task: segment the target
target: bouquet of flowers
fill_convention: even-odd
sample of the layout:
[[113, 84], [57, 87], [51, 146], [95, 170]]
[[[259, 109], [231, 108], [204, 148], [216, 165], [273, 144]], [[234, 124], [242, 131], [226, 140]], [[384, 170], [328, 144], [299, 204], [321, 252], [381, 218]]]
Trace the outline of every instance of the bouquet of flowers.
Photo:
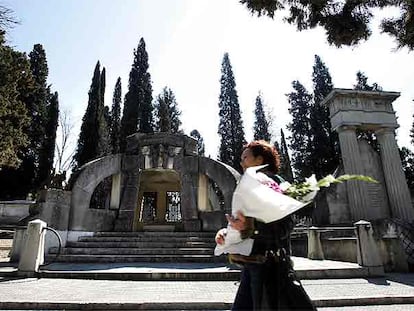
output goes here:
[[[371, 182], [378, 182], [371, 177], [360, 175], [343, 175], [336, 178], [331, 174], [317, 181], [315, 175], [308, 178], [302, 183], [291, 184], [285, 181], [279, 185], [272, 179], [264, 174], [257, 171], [265, 167], [265, 166], [250, 167], [246, 170], [238, 184], [233, 194], [232, 205], [232, 216], [237, 218], [237, 213], [241, 212], [244, 216], [256, 218], [260, 221], [267, 223], [281, 219], [297, 211], [310, 203], [315, 197], [318, 191], [323, 187], [328, 187], [333, 184], [351, 180], [357, 180]], [[223, 253], [234, 253], [244, 255], [249, 255], [253, 245], [253, 239], [241, 239], [240, 232], [229, 226], [221, 231], [225, 237], [225, 243], [221, 245], [216, 245], [215, 254], [219, 255]]]

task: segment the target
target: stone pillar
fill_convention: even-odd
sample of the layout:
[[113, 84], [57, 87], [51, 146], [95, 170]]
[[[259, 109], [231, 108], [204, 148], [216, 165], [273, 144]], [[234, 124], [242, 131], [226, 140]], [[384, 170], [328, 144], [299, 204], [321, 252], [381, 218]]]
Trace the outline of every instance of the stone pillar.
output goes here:
[[112, 175], [112, 185], [111, 194], [110, 209], [118, 209], [119, 207], [120, 202], [121, 186], [121, 174], [116, 174]]
[[116, 220], [114, 231], [133, 231], [134, 215], [136, 208], [138, 199], [140, 176], [140, 162], [138, 156], [130, 155], [125, 155], [123, 159], [122, 167], [123, 185], [123, 191], [121, 199], [118, 217]]
[[199, 174], [198, 189], [198, 209], [201, 211], [208, 211], [209, 206], [208, 205], [208, 178], [205, 174]]
[[12, 247], [12, 248], [9, 254], [10, 260], [10, 262], [18, 262], [20, 259], [22, 250], [24, 247], [25, 239], [26, 241], [27, 230], [22, 228], [16, 228], [14, 232]]
[[318, 260], [323, 260], [324, 258], [324, 254], [320, 238], [320, 232], [319, 232], [317, 227], [311, 226], [308, 230], [308, 257], [309, 259]]
[[373, 235], [373, 230], [370, 222], [360, 220], [353, 225], [357, 226], [355, 230], [357, 238], [357, 260], [359, 265], [368, 269], [369, 276], [379, 276], [384, 275], [384, 270], [378, 247]]
[[[351, 126], [342, 126], [337, 129], [339, 138], [344, 168], [346, 174], [363, 174], [363, 164], [360, 160], [361, 158], [356, 135], [355, 128]], [[364, 219], [366, 215], [365, 209], [366, 207], [366, 202], [365, 198], [366, 192], [364, 183], [359, 181], [347, 181], [347, 194], [351, 217], [352, 220], [357, 220]]]
[[27, 235], [25, 241], [23, 250], [20, 259], [18, 269], [19, 272], [23, 272], [23, 274], [38, 272], [39, 271], [39, 267], [44, 261], [44, 250], [45, 232], [44, 228], [47, 226], [46, 222], [36, 219], [37, 220], [30, 221], [27, 228]]
[[383, 128], [375, 132], [379, 143], [384, 176], [389, 200], [391, 208], [392, 216], [398, 218], [410, 221], [414, 219], [414, 210], [412, 206], [410, 194], [401, 162], [393, 128]]

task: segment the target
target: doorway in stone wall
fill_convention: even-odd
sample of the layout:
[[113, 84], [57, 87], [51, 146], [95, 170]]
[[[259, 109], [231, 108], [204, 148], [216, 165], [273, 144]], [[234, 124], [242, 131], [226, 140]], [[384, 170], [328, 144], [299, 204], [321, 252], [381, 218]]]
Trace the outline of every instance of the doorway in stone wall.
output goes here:
[[165, 169], [150, 169], [142, 171], [140, 180], [138, 200], [134, 218], [134, 231], [153, 230], [166, 230], [171, 231], [180, 227], [182, 221], [181, 204], [181, 184], [179, 175], [175, 170]]

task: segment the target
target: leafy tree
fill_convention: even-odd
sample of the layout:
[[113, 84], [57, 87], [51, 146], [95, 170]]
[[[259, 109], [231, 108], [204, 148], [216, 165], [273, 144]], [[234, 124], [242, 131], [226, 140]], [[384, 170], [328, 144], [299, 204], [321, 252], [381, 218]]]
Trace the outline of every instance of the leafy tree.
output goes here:
[[407, 47], [411, 50], [414, 49], [414, 18], [412, 13], [414, 9], [414, 3], [410, 0], [346, 0], [342, 1], [338, 0], [333, 1], [297, 0], [240, 0], [253, 14], [262, 15], [266, 15], [273, 18], [276, 11], [284, 10], [288, 13], [284, 20], [291, 24], [296, 25], [298, 31], [314, 28], [320, 26], [324, 28], [326, 32], [328, 42], [332, 45], [339, 47], [346, 45], [352, 46], [358, 44], [361, 40], [366, 40], [371, 36], [370, 22], [373, 16], [373, 10], [377, 8], [381, 9], [391, 7], [397, 7], [400, 11], [400, 16], [392, 18], [384, 18], [381, 23], [380, 27], [382, 32], [390, 35], [396, 39], [398, 47]]
[[170, 88], [164, 87], [161, 94], [159, 94], [156, 100], [155, 106], [156, 110], [156, 129], [161, 132], [179, 133], [183, 132], [180, 129], [181, 123], [182, 125], [180, 118], [181, 112], [178, 107], [174, 94]]
[[128, 91], [125, 96], [123, 115], [121, 121], [121, 151], [125, 150], [126, 144], [126, 137], [138, 131], [144, 133], [152, 133], [154, 129], [153, 114], [151, 77], [148, 71], [148, 55], [145, 48], [145, 42], [143, 38], [141, 38], [137, 48], [134, 52], [134, 59], [129, 76], [129, 82]]
[[402, 163], [403, 168], [407, 182], [410, 191], [414, 191], [414, 153], [406, 147], [402, 147], [399, 151], [400, 151], [400, 156]]
[[121, 104], [122, 98], [121, 100], [122, 92], [121, 79], [122, 78], [118, 77], [115, 87], [113, 95], [113, 100], [111, 112], [110, 134], [111, 140], [111, 145], [112, 153], [115, 154], [120, 152], [120, 135], [121, 123], [120, 118], [121, 108]]
[[101, 82], [105, 79], [101, 75], [105, 73], [104, 69], [101, 73], [99, 60], [95, 67], [95, 68], [89, 93], [88, 105], [85, 114], [83, 118], [76, 152], [74, 156], [75, 164], [75, 168], [78, 168], [84, 164], [96, 158], [100, 157], [109, 153], [108, 131], [104, 111], [104, 105], [102, 101], [103, 95], [102, 97], [103, 92], [101, 89]]
[[290, 142], [290, 147], [292, 151], [293, 167], [295, 170], [296, 176], [301, 180], [304, 176], [309, 177], [313, 172], [310, 163], [312, 136], [310, 121], [310, 110], [312, 97], [301, 83], [297, 80], [292, 82], [293, 91], [287, 95], [288, 101], [290, 105], [289, 112], [292, 117], [292, 122], [287, 125], [291, 133]]
[[190, 132], [190, 136], [196, 139], [197, 141], [197, 151], [198, 155], [203, 156], [204, 156], [205, 152], [205, 149], [204, 140], [200, 133], [199, 134], [198, 130], [195, 129]]
[[0, 175], [4, 175], [1, 171], [7, 167], [10, 169], [16, 169], [19, 165], [21, 161], [21, 151], [28, 143], [27, 128], [30, 121], [24, 99], [28, 96], [26, 91], [31, 89], [33, 85], [32, 76], [30, 70], [30, 65], [25, 54], [16, 51], [9, 47], [4, 45], [4, 33], [0, 29]]
[[220, 119], [218, 133], [221, 138], [219, 150], [219, 160], [233, 167], [241, 172], [240, 157], [245, 139], [244, 131], [238, 99], [235, 80], [230, 62], [228, 53], [225, 53], [223, 58], [221, 71], [219, 103], [219, 115]]
[[[357, 82], [354, 86], [355, 91], [356, 90], [375, 91], [382, 91], [382, 87], [375, 83], [371, 85], [368, 84], [368, 79], [363, 72], [359, 71], [358, 71], [356, 75]], [[372, 131], [366, 130], [357, 130], [357, 135], [358, 139], [364, 139], [373, 147], [374, 151], [375, 149], [378, 153], [380, 149], [375, 135]]]
[[339, 140], [337, 134], [331, 127], [328, 107], [320, 105], [323, 100], [333, 89], [333, 83], [327, 67], [322, 61], [319, 56], [315, 55], [315, 63], [313, 67], [313, 71], [312, 78], [314, 87], [313, 102], [310, 111], [310, 118], [312, 146], [311, 151], [310, 164], [313, 171], [318, 178], [322, 177], [333, 172], [338, 167], [340, 159], [339, 146]]
[[267, 119], [266, 118], [265, 113], [263, 107], [263, 100], [261, 94], [259, 94], [256, 98], [254, 114], [255, 114], [255, 119], [253, 129], [254, 135], [254, 139], [257, 140], [264, 140], [268, 142], [270, 142], [271, 138], [271, 135], [269, 131], [269, 123]]
[[290, 182], [293, 182], [293, 175], [290, 158], [289, 156], [288, 149], [283, 130], [281, 128], [281, 138], [280, 149], [278, 149], [280, 157], [280, 175], [285, 179]]

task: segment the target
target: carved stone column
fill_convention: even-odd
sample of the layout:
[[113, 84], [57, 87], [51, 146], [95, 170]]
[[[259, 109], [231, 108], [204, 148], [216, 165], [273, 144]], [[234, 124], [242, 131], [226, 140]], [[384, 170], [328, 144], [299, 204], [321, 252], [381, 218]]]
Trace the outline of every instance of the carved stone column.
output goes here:
[[[359, 160], [361, 159], [355, 128], [351, 126], [342, 126], [337, 128], [340, 144], [345, 173], [348, 174], [363, 174], [363, 163]], [[365, 219], [367, 204], [365, 199], [366, 193], [364, 183], [359, 181], [347, 181], [347, 193], [350, 212], [352, 220], [356, 221], [361, 219]]]
[[414, 210], [411, 203], [411, 199], [401, 162], [393, 128], [383, 128], [376, 131], [377, 139], [379, 143], [385, 181], [391, 208], [392, 216], [409, 221], [414, 218]]
[[122, 165], [123, 187], [118, 217], [116, 220], [114, 231], [132, 231], [133, 229], [134, 215], [137, 204], [139, 190], [140, 172], [140, 164], [139, 157], [134, 155], [124, 155]]

